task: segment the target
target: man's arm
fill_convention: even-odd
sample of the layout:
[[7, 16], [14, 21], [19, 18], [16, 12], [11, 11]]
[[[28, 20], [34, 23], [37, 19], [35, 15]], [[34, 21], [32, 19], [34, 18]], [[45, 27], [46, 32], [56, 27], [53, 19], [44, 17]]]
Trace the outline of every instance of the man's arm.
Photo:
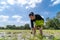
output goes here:
[[34, 24], [32, 20], [31, 21], [31, 28], [34, 28]]

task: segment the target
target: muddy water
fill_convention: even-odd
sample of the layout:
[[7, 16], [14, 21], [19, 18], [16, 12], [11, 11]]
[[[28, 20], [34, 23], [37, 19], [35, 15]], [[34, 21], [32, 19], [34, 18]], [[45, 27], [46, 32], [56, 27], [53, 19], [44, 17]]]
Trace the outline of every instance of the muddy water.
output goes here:
[[7, 32], [9, 33], [4, 32], [0, 32], [0, 39], [3, 40], [28, 40], [31, 36], [30, 32], [29, 34], [22, 32], [24, 33], [15, 33]]
[[[15, 32], [14, 33], [12, 32], [0, 32], [0, 40], [30, 40], [28, 39], [33, 38], [33, 35], [28, 32], [17, 32], [19, 33]], [[57, 33], [50, 35], [49, 33], [45, 33], [44, 31], [44, 35], [47, 40], [51, 39], [52, 40], [54, 36], [58, 36], [60, 38], [59, 34], [60, 35], [59, 33]], [[37, 35], [38, 35], [38, 34], [37, 33]]]

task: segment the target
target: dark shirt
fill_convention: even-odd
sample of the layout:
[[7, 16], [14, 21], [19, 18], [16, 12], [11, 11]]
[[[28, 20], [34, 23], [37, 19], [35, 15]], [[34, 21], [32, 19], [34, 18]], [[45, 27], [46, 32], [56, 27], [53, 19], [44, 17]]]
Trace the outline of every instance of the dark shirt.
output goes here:
[[34, 22], [37, 20], [44, 20], [38, 13], [37, 15], [36, 13], [35, 18], [34, 20], [31, 20], [31, 27], [34, 28]]

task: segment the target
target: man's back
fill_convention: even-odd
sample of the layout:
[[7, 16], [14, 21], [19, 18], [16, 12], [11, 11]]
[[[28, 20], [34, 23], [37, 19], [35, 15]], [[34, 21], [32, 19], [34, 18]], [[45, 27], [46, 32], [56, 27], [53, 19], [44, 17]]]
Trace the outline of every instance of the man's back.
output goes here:
[[44, 20], [39, 14], [35, 14], [35, 20]]

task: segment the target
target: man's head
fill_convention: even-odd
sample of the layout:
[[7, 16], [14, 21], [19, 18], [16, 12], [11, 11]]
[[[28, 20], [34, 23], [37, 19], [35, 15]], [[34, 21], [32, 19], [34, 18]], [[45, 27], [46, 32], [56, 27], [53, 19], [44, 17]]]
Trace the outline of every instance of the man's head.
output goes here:
[[35, 16], [33, 12], [30, 12], [29, 17], [32, 21], [33, 20], [35, 19]]

